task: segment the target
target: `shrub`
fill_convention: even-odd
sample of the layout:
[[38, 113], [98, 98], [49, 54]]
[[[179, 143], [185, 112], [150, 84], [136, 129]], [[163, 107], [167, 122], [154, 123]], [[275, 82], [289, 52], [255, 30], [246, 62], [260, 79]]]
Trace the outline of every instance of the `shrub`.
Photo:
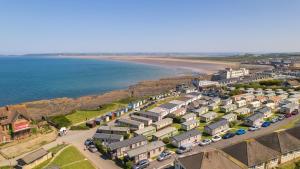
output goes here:
[[130, 138], [130, 134], [125, 134], [124, 137], [124, 139], [129, 139]]
[[236, 121], [233, 121], [229, 123], [230, 128], [234, 127], [237, 123]]
[[295, 169], [300, 169], [300, 161], [296, 162], [295, 163]]
[[70, 130], [89, 130], [89, 127], [85, 125], [84, 126], [80, 125], [76, 125], [78, 126], [72, 126], [71, 125]]
[[173, 122], [176, 123], [180, 123], [181, 122], [181, 118], [179, 117], [175, 117], [174, 119], [173, 117]]
[[94, 140], [95, 145], [99, 152], [104, 155], [107, 154], [107, 148], [103, 145], [101, 141], [97, 140]]
[[170, 143], [170, 139], [168, 138], [164, 138], [163, 141], [165, 144], [169, 144]]
[[71, 121], [68, 119], [63, 115], [57, 115], [59, 116], [54, 116], [50, 118], [51, 122], [54, 123], [55, 127], [59, 128], [63, 127], [67, 127], [71, 125]]
[[125, 164], [125, 169], [132, 169], [133, 167], [133, 162], [131, 161], [127, 161]]

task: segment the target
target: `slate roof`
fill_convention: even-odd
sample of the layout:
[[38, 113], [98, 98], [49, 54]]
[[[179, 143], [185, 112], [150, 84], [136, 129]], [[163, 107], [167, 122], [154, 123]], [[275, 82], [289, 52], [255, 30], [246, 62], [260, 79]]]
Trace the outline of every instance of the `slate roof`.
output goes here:
[[129, 128], [128, 127], [124, 127], [112, 126], [100, 126], [97, 130], [97, 132], [101, 132], [99, 131], [104, 130], [119, 131], [125, 131], [125, 132], [129, 131]]
[[93, 137], [93, 138], [98, 139], [103, 139], [118, 140], [122, 140], [123, 136], [123, 135], [114, 134], [100, 133], [95, 133]]
[[249, 140], [247, 140], [222, 149], [223, 151], [241, 162], [249, 167], [252, 167], [266, 162], [279, 157], [280, 155], [281, 154], [276, 151], [271, 149], [261, 144], [253, 139]]
[[140, 154], [147, 152], [148, 152], [157, 148], [165, 146], [165, 144], [161, 141], [155, 141], [153, 142], [152, 142], [143, 146], [133, 149], [128, 151], [127, 154], [129, 157], [133, 157]]
[[171, 139], [172, 139], [178, 142], [182, 141], [191, 137], [197, 136], [198, 135], [202, 135], [202, 134], [199, 130], [195, 129], [191, 129], [193, 130], [190, 130], [181, 134], [171, 137]]
[[282, 154], [288, 153], [293, 151], [300, 150], [300, 140], [296, 138], [284, 131], [279, 131], [281, 132], [274, 132], [270, 134], [262, 136], [256, 139], [258, 142], [278, 152]]
[[129, 139], [114, 143], [109, 144], [108, 147], [110, 150], [114, 150], [120, 148], [129, 146], [138, 142], [147, 141], [147, 138], [145, 136], [141, 135], [134, 137]]
[[12, 106], [0, 107], [0, 116], [2, 119], [1, 121], [0, 119], [0, 124], [4, 125], [5, 124], [10, 124], [16, 120], [18, 116], [22, 116], [24, 118], [28, 120], [30, 119], [27, 111], [26, 106], [22, 105], [14, 105], [16, 106]]
[[286, 130], [287, 133], [299, 139], [300, 139], [300, 126], [299, 126]]
[[159, 107], [170, 110], [171, 109], [172, 109], [178, 106], [177, 104], [170, 103], [166, 103], [159, 106]]
[[40, 148], [42, 149], [38, 149], [38, 150], [31, 153], [27, 155], [22, 158], [21, 158], [17, 161], [20, 161], [25, 164], [29, 164], [39, 159], [48, 154], [48, 151], [44, 150], [46, 149]]
[[245, 166], [239, 162], [233, 159], [229, 156], [222, 152], [218, 150], [212, 150], [210, 151], [197, 153], [176, 159], [177, 160], [183, 165], [185, 169], [244, 169], [247, 167]]
[[213, 129], [219, 128], [217, 127], [223, 126], [229, 124], [227, 120], [226, 119], [222, 119], [218, 121], [210, 124], [204, 127], [214, 130]]
[[264, 114], [260, 113], [257, 113], [253, 114], [246, 118], [246, 120], [251, 121], [255, 121], [256, 120], [264, 117]]

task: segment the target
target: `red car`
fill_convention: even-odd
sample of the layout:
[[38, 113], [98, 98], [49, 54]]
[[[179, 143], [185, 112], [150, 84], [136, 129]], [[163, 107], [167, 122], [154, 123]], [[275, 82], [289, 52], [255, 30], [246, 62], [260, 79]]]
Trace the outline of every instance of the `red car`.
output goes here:
[[292, 116], [292, 114], [291, 113], [287, 113], [286, 115], [285, 113], [285, 118], [288, 118]]
[[295, 115], [299, 114], [298, 110], [295, 110], [290, 114]]

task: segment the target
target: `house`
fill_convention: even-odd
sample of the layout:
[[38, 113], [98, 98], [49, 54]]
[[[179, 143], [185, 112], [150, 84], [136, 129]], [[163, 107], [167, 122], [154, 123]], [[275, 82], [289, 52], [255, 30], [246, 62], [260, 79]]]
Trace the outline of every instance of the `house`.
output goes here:
[[219, 104], [221, 103], [221, 99], [219, 97], [215, 97], [210, 100], [214, 103]]
[[245, 115], [249, 114], [251, 110], [250, 109], [246, 107], [244, 107], [234, 110], [234, 114], [235, 113], [238, 115]]
[[124, 136], [122, 135], [115, 134], [99, 133], [95, 133], [93, 137], [93, 139], [98, 140], [102, 142], [108, 143], [109, 144], [115, 142], [123, 141], [124, 140]]
[[222, 106], [220, 107], [220, 111], [226, 113], [233, 111], [236, 109], [237, 109], [237, 105], [233, 104], [227, 104], [229, 105]]
[[224, 106], [231, 104], [232, 104], [232, 99], [230, 98], [226, 98], [228, 99], [221, 100], [221, 105]]
[[190, 130], [186, 132], [184, 132], [178, 135], [171, 137], [170, 140], [171, 144], [176, 147], [180, 147], [180, 146], [189, 144], [198, 143], [201, 139], [202, 134], [199, 130], [195, 129], [191, 129], [193, 130]]
[[184, 101], [186, 105], [190, 104], [192, 101], [192, 99], [188, 97], [181, 97], [176, 99], [177, 100]]
[[129, 127], [131, 131], [132, 129], [132, 131], [139, 130], [143, 128], [144, 128], [144, 123], [133, 120], [122, 118], [118, 119], [117, 119], [116, 123], [120, 126], [127, 127]]
[[268, 107], [264, 106], [266, 107], [263, 107], [255, 111], [255, 113], [260, 113], [264, 114], [264, 117], [267, 118], [271, 116], [272, 116], [272, 109]]
[[201, 107], [197, 109], [192, 110], [191, 112], [192, 112], [199, 116], [208, 112], [208, 110], [209, 112], [208, 107], [204, 106], [202, 107]]
[[262, 103], [266, 101], [267, 101], [268, 98], [265, 96], [256, 96], [255, 100], [257, 100], [261, 102]]
[[133, 149], [140, 147], [147, 144], [148, 142], [146, 137], [141, 135], [138, 135], [138, 136], [131, 138], [118, 142], [112, 143], [107, 146], [109, 152], [111, 157], [114, 158], [118, 158], [123, 157], [125, 152], [130, 150]]
[[247, 101], [245, 102], [250, 102], [256, 97], [252, 94], [246, 93], [244, 94], [243, 94], [232, 96], [233, 102], [235, 102], [243, 99]]
[[191, 121], [192, 120], [196, 120], [197, 116], [196, 115], [192, 113], [189, 113], [181, 117], [181, 121], [184, 122]]
[[159, 107], [164, 109], [168, 112], [166, 113], [169, 114], [175, 111], [180, 108], [180, 106], [176, 104], [170, 103], [166, 103], [159, 106]]
[[162, 152], [165, 150], [165, 144], [161, 141], [155, 141], [150, 143], [134, 149], [130, 150], [126, 152], [128, 158], [134, 162], [135, 163], [136, 163], [142, 160], [146, 159], [150, 159], [157, 156]]
[[239, 100], [235, 102], [238, 108], [245, 106], [246, 106], [247, 103], [246, 100]]
[[45, 150], [45, 149], [42, 148], [28, 154], [21, 158], [17, 160], [17, 164], [16, 168], [29, 169], [35, 168], [35, 167], [44, 162], [52, 158], [52, 153]]
[[13, 140], [17, 140], [28, 137], [31, 133], [30, 121], [27, 110], [26, 106], [22, 105], [17, 105], [15, 106], [11, 106], [1, 107], [0, 110], [0, 143], [4, 143], [9, 142]]
[[122, 135], [126, 135], [130, 133], [130, 129], [128, 127], [124, 127], [110, 126], [100, 126], [97, 130], [96, 132], [99, 133], [115, 134]]
[[201, 99], [202, 95], [200, 92], [192, 92], [187, 94], [184, 96], [192, 99], [192, 101], [193, 101]]
[[207, 100], [199, 100], [197, 101], [199, 104], [199, 106], [208, 106], [208, 104], [209, 104]]
[[174, 164], [174, 169], [246, 169], [247, 167], [243, 164], [238, 161], [233, 159], [223, 152], [219, 150], [212, 149], [212, 150], [205, 151], [196, 153], [181, 157], [175, 159]]
[[153, 134], [156, 133], [156, 128], [152, 126], [147, 126], [149, 127], [146, 127], [142, 129], [135, 131], [134, 130], [134, 135], [136, 136], [138, 135], [142, 135], [148, 138], [149, 139], [151, 139]]
[[171, 118], [166, 118], [164, 119], [159, 121], [152, 124], [152, 126], [153, 126], [157, 129], [155, 130], [159, 130], [166, 127], [171, 125], [173, 123], [173, 119]]
[[227, 121], [228, 120], [222, 119], [218, 121], [205, 126], [204, 128], [204, 132], [208, 134], [213, 136], [219, 134], [228, 130], [229, 130], [229, 122]]
[[155, 122], [159, 121], [163, 119], [163, 116], [161, 114], [147, 111], [141, 111], [137, 113], [140, 117], [141, 116], [152, 119], [153, 122]]
[[277, 166], [280, 154], [274, 150], [271, 149], [254, 140], [255, 139], [249, 139], [251, 140], [246, 140], [242, 142], [223, 148], [222, 151], [223, 151], [232, 157], [239, 161], [245, 165], [249, 168], [254, 169], [259, 169], [272, 168]]
[[228, 122], [232, 122], [237, 120], [237, 115], [233, 113], [230, 113], [225, 115], [221, 118], [227, 120]]
[[187, 131], [188, 130], [194, 129], [195, 128], [199, 126], [199, 121], [195, 119], [194, 120], [190, 120], [185, 122], [181, 124], [181, 127], [182, 129]]
[[182, 107], [177, 110], [169, 114], [168, 117], [172, 117], [173, 118], [181, 116], [185, 114], [186, 114], [186, 108]]
[[253, 109], [259, 108], [261, 104], [262, 103], [258, 100], [256, 100], [252, 101], [250, 104], [249, 102], [249, 106]]
[[163, 117], [162, 118], [166, 116], [170, 113], [167, 109], [160, 107], [156, 107], [147, 111], [149, 112], [157, 114], [159, 114]]
[[132, 115], [129, 117], [133, 120], [138, 121], [144, 123], [144, 126], [148, 126], [152, 124], [152, 119], [141, 116], [133, 115]]
[[211, 121], [219, 116], [218, 115], [218, 114], [214, 112], [209, 112], [200, 116], [200, 121], [207, 122]]
[[217, 109], [218, 108], [218, 104], [216, 103], [212, 103], [208, 105], [208, 109], [212, 111], [213, 110]]
[[188, 104], [184, 101], [180, 100], [173, 100], [168, 103], [179, 105], [178, 106], [179, 108], [182, 107], [186, 106]]
[[276, 107], [275, 103], [271, 102], [268, 102], [264, 105], [267, 107], [272, 108], [270, 109], [275, 109]]
[[284, 105], [280, 108], [280, 112], [283, 113], [291, 113], [295, 110], [299, 110], [299, 105], [294, 103], [291, 103]]
[[244, 124], [248, 126], [260, 126], [264, 121], [264, 119], [265, 115], [261, 113], [255, 113], [251, 115], [244, 120]]
[[158, 131], [154, 134], [153, 135], [153, 140], [163, 140], [165, 138], [171, 137], [176, 135], [178, 132], [176, 128], [174, 127], [168, 127], [163, 129], [159, 131]]
[[299, 157], [300, 157], [300, 140], [291, 135], [284, 131], [277, 131], [279, 132], [274, 132], [270, 134], [269, 134], [256, 138], [256, 141], [269, 148], [276, 151], [281, 154], [279, 160], [279, 164], [287, 162], [295, 159]]
[[268, 101], [274, 103], [277, 107], [279, 104], [279, 102], [283, 99], [281, 97], [277, 96], [271, 96], [273, 97], [269, 97]]

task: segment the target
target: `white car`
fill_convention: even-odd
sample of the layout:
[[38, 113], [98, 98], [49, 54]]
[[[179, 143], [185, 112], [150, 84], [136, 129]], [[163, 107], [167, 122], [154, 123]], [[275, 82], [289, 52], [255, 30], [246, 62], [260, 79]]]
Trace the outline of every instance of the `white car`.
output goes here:
[[213, 141], [209, 139], [205, 139], [199, 142], [201, 143], [198, 143], [202, 146], [208, 145]]
[[260, 129], [260, 127], [254, 126], [252, 127], [251, 127], [247, 130], [251, 131], [255, 131]]
[[215, 135], [217, 136], [213, 136], [212, 139], [213, 142], [217, 142], [221, 140], [223, 138], [221, 136]]

